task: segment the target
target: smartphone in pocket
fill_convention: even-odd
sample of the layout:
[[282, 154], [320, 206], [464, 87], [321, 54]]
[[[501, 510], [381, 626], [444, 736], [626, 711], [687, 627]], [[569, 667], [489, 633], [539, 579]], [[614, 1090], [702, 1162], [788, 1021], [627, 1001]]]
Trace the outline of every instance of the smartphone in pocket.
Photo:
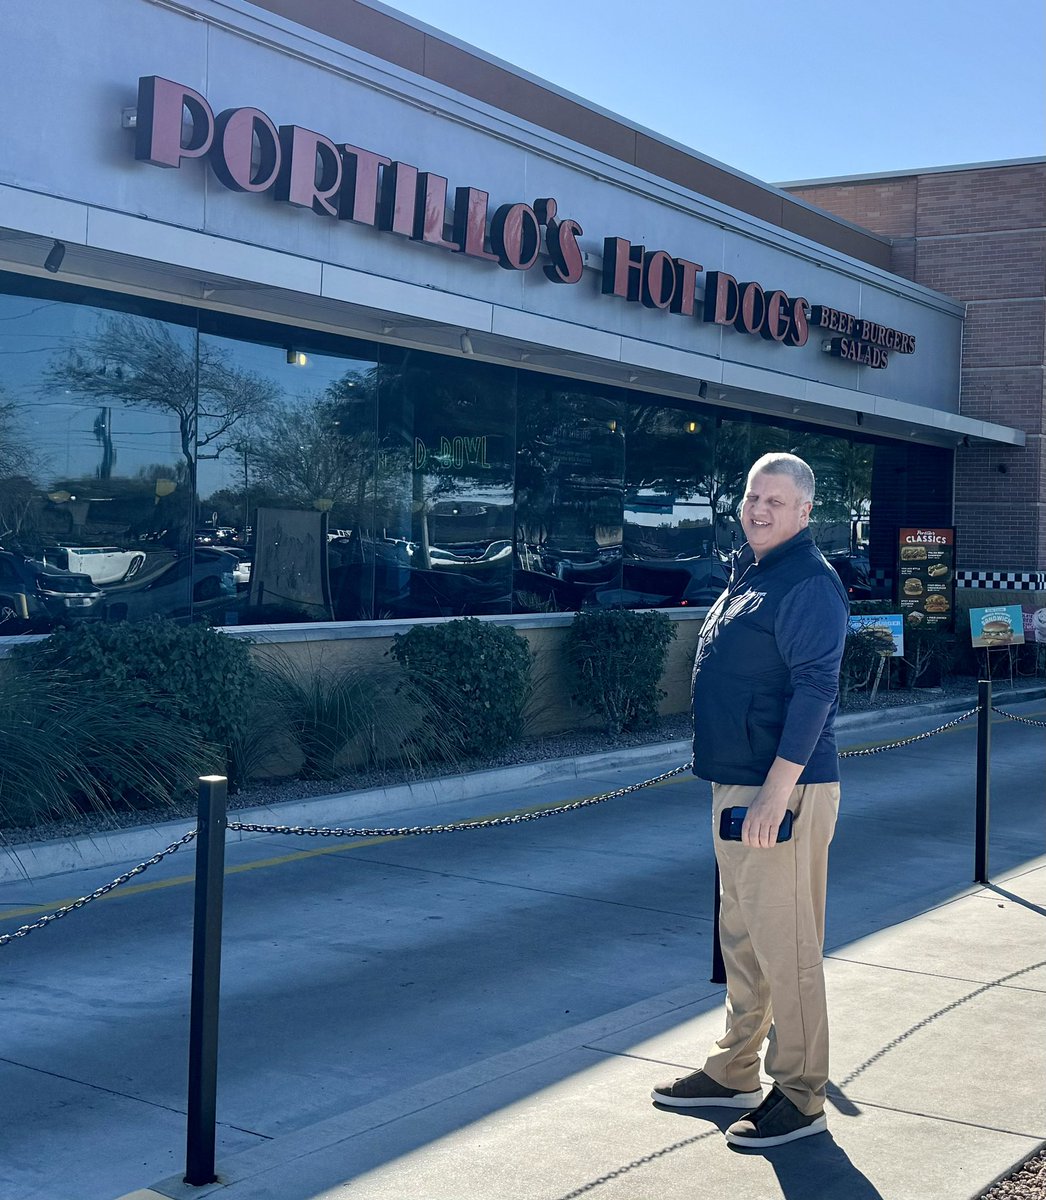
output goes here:
[[[721, 839], [740, 841], [742, 833], [743, 824], [748, 810], [747, 807], [734, 806], [724, 809], [721, 815], [719, 834]], [[791, 839], [794, 815], [791, 810], [786, 810], [778, 830], [777, 839], [778, 843]]]

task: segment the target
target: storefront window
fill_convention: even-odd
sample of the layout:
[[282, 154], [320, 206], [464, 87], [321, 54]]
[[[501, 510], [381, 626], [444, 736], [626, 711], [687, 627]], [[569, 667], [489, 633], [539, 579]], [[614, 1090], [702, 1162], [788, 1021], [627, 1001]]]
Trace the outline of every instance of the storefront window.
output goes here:
[[345, 353], [331, 353], [330, 340], [298, 335], [292, 344], [232, 337], [228, 333], [272, 338], [272, 331], [223, 322], [223, 334], [200, 332], [200, 450], [197, 472], [199, 503], [194, 538], [197, 556], [221, 554], [236, 559], [234, 594], [222, 597], [222, 624], [365, 619], [373, 614], [372, 554], [378, 370], [374, 358], [351, 355], [352, 344], [342, 343]]
[[694, 406], [669, 406], [630, 400], [626, 420], [626, 489], [624, 519], [624, 552], [621, 602], [630, 607], [708, 605], [719, 593], [727, 581], [723, 559], [716, 545], [713, 486], [715, 474], [715, 415], [711, 410]]
[[0, 295], [0, 633], [45, 632], [59, 624], [161, 615], [187, 617], [194, 586], [190, 549], [192, 451], [195, 407], [195, 330], [136, 313], [58, 301], [46, 286], [26, 285], [27, 295]]
[[516, 611], [574, 611], [588, 604], [621, 603], [624, 505], [624, 482], [627, 405], [622, 397], [537, 376], [521, 378], [516, 503], [516, 563], [514, 595]]
[[511, 611], [513, 486], [516, 460], [516, 373], [510, 369], [416, 353], [388, 351], [380, 369], [376, 520], [373, 546], [376, 617], [479, 615]]

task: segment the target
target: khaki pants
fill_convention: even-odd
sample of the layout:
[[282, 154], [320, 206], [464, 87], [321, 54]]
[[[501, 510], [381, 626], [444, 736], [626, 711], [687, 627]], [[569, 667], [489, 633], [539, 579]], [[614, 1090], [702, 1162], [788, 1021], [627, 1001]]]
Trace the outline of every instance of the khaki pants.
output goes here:
[[823, 1110], [828, 1072], [828, 1031], [822, 958], [828, 849], [837, 819], [840, 791], [838, 783], [800, 785], [794, 789], [787, 806], [796, 814], [792, 838], [767, 849], [752, 848], [718, 837], [720, 813], [727, 806], [749, 806], [760, 790], [753, 786], [713, 784], [713, 838], [721, 879], [720, 935], [727, 978], [727, 1032], [716, 1042], [703, 1068], [707, 1074], [722, 1085], [744, 1091], [759, 1090], [759, 1050], [768, 1035], [765, 1069], [791, 1101], [808, 1116]]

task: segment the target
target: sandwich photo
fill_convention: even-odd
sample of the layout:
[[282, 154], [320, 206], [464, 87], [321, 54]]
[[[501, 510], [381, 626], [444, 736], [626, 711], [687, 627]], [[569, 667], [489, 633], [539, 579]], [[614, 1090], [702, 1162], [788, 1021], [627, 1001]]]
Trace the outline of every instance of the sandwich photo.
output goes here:
[[910, 578], [905, 581], [903, 588], [904, 594], [910, 597], [922, 595], [924, 590], [924, 586], [921, 580], [914, 578]]
[[1006, 644], [1012, 639], [1013, 631], [1011, 622], [1008, 618], [1003, 617], [984, 622], [981, 631], [981, 639], [988, 644]]
[[934, 594], [928, 596], [923, 606], [926, 612], [937, 614], [948, 612], [950, 609], [950, 603], [947, 597], [941, 594]]
[[931, 577], [936, 578], [942, 578], [948, 576], [948, 566], [943, 563], [936, 563], [929, 566], [926, 573]]
[[908, 625], [912, 627], [917, 627], [922, 625], [925, 621], [925, 617], [923, 613], [919, 611], [912, 611], [907, 616], [906, 620]]
[[913, 546], [902, 546], [900, 556], [903, 561], [914, 561], [925, 560], [927, 557], [927, 551], [925, 546], [919, 545]]

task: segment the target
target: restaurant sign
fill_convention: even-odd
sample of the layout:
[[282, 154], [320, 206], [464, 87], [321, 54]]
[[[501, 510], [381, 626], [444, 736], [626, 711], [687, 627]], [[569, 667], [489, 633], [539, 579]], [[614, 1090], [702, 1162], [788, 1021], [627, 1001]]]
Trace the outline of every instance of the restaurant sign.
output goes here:
[[[582, 225], [574, 218], [562, 216], [553, 197], [502, 204], [490, 214], [488, 192], [469, 186], [457, 186], [450, 202], [447, 177], [296, 125], [277, 125], [261, 110], [245, 106], [215, 113], [206, 99], [192, 88], [154, 75], [139, 78], [135, 131], [135, 159], [160, 167], [179, 168], [184, 161], [205, 157], [221, 184], [234, 192], [271, 193], [275, 199], [331, 219], [350, 221], [516, 271], [531, 271], [544, 249], [548, 261], [540, 269], [553, 284], [576, 285], [583, 277]], [[788, 293], [780, 287], [714, 270], [705, 274], [703, 303], [697, 300], [698, 278], [706, 268], [695, 260], [618, 237], [603, 238], [602, 293], [792, 347], [807, 345], [813, 328], [834, 335], [821, 344], [825, 351], [860, 365], [885, 369], [891, 352], [914, 354], [915, 337]]]

